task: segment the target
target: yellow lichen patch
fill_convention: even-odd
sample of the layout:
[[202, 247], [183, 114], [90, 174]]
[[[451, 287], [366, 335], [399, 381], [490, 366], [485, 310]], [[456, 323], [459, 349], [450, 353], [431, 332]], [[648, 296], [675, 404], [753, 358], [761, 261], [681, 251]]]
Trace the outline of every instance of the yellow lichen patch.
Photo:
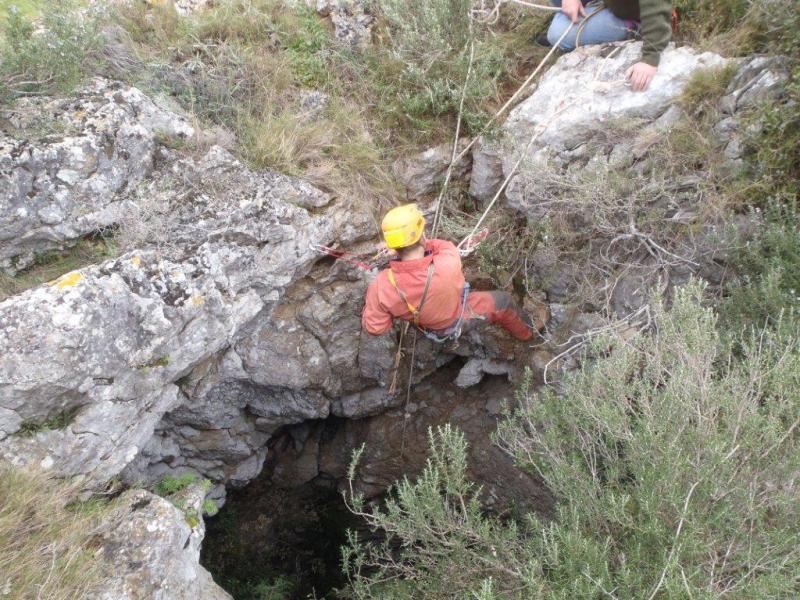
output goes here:
[[141, 266], [142, 262], [141, 258], [138, 256], [132, 256], [130, 260], [131, 264], [136, 267], [138, 268]]
[[199, 294], [197, 294], [192, 297], [190, 301], [190, 305], [195, 307], [200, 306], [201, 306], [205, 303], [205, 299], [203, 295]]
[[64, 289], [72, 287], [76, 285], [82, 281], [84, 277], [83, 274], [78, 271], [74, 271], [67, 274], [55, 281], [53, 285], [58, 289]]

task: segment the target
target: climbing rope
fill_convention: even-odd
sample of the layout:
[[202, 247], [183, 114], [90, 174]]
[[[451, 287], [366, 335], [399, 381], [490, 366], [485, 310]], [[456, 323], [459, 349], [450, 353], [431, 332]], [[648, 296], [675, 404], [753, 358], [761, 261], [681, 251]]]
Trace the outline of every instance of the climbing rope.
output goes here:
[[[576, 33], [575, 48], [579, 48], [581, 35], [591, 19], [604, 10], [608, 8], [606, 5], [601, 3], [598, 8], [598, 9], [589, 14], [584, 18], [580, 24]], [[597, 6], [597, 4], [592, 4], [589, 6]]]
[[451, 158], [444, 181], [435, 205], [435, 210], [432, 228], [432, 237], [435, 238], [438, 231], [443, 208], [443, 198], [449, 184], [456, 161], [464, 105], [467, 87], [472, 71], [474, 59], [474, 38], [472, 38], [472, 22], [470, 19], [470, 55], [468, 68], [461, 96]]
[[[530, 75], [515, 93], [492, 118], [476, 137], [457, 155], [453, 152], [453, 157], [448, 167], [447, 175], [437, 200], [435, 222], [434, 226], [438, 228], [439, 219], [443, 206], [442, 199], [446, 191], [454, 164], [463, 158], [493, 121], [507, 109], [540, 71], [575, 25], [571, 23]], [[520, 164], [527, 151], [543, 130], [538, 130], [528, 144], [525, 150], [503, 183], [471, 232], [457, 246], [461, 255], [466, 256], [478, 245], [474, 242], [478, 235], [479, 229], [486, 217], [493, 207], [500, 195]], [[453, 149], [457, 148], [458, 140], [458, 127]], [[551, 119], [564, 110], [562, 109], [552, 116]], [[486, 237], [484, 233], [480, 240]], [[462, 107], [463, 105], [463, 93], [462, 95]]]
[[477, 233], [479, 229], [510, 181], [516, 174], [517, 170], [527, 155], [534, 142], [547, 128], [552, 120], [568, 108], [571, 105], [567, 103], [550, 116], [545, 122], [539, 124], [530, 139], [494, 196], [471, 231], [458, 245], [459, 252], [462, 253], [469, 250], [472, 245], [470, 242]]
[[[573, 27], [571, 23], [562, 35], [532, 73], [514, 94], [484, 127], [482, 131], [470, 142], [466, 148], [456, 155], [460, 130], [461, 117], [467, 82], [465, 81], [461, 100], [452, 156], [443, 185], [437, 200], [433, 227], [432, 231], [434, 236], [439, 227], [443, 205], [442, 201], [448, 185], [454, 164], [461, 160], [472, 147], [478, 139], [488, 128], [513, 102], [529, 84], [540, 71]], [[458, 245], [459, 252], [463, 256], [470, 253], [488, 234], [488, 229], [479, 232], [479, 228], [494, 205], [505, 187], [521, 163], [528, 150], [536, 139], [545, 129], [538, 130], [533, 136], [501, 187], [486, 209], [473, 229]], [[401, 447], [400, 456], [402, 461], [404, 456], [406, 427], [409, 416], [408, 409], [412, 387], [418, 331], [415, 327], [412, 344], [408, 377], [406, 384], [406, 395], [403, 411], [403, 422], [401, 436]], [[402, 349], [402, 345], [408, 326], [406, 322], [401, 338], [396, 359], [397, 366], [389, 392], [393, 394], [396, 390], [396, 381]], [[472, 45], [470, 55], [470, 66], [467, 77], [469, 76], [474, 55], [474, 45]]]
[[385, 264], [389, 258], [389, 253], [388, 249], [384, 248], [374, 253], [355, 253], [318, 244], [311, 243], [309, 246], [311, 250], [349, 263], [361, 269], [369, 272]]

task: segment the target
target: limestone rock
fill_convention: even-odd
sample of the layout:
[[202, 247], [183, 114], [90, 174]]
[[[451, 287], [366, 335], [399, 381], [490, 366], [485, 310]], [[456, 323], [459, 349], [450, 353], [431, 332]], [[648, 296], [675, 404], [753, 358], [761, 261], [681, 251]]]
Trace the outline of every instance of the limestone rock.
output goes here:
[[361, 51], [366, 49], [371, 43], [372, 28], [376, 20], [370, 11], [371, 3], [367, 0], [288, 0], [289, 5], [300, 6], [304, 5], [316, 11], [319, 16], [330, 19], [334, 27], [334, 36], [337, 41], [352, 50]]
[[[304, 183], [271, 173], [252, 173], [218, 146], [202, 157], [176, 160], [154, 173], [144, 192], [167, 207], [169, 246], [130, 252], [115, 260], [68, 274], [55, 282], [0, 302], [0, 407], [0, 456], [17, 464], [36, 462], [65, 474], [82, 473], [92, 482], [104, 481], [120, 472], [147, 444], [162, 416], [186, 401], [174, 384], [245, 336], [259, 314], [266, 319], [290, 284], [306, 274], [318, 257], [309, 243], [353, 239], [371, 230], [371, 218], [346, 209], [338, 202], [312, 215], [300, 208], [323, 194]], [[234, 420], [230, 430], [219, 430], [213, 435], [239, 439], [242, 426], [251, 443], [236, 442], [232, 451], [200, 459], [204, 466], [236, 456], [239, 462], [250, 461], [267, 439], [254, 426]], [[303, 418], [327, 414], [328, 401], [302, 389]], [[199, 416], [193, 421], [182, 411], [180, 435], [198, 445], [203, 424]], [[245, 372], [244, 381], [226, 398], [243, 398], [246, 405], [254, 383]], [[220, 443], [206, 439], [201, 445], [207, 449]], [[263, 408], [266, 396], [249, 404]], [[278, 385], [278, 399], [287, 397]]]
[[102, 230], [118, 222], [121, 212], [131, 209], [120, 192], [148, 177], [152, 171], [158, 137], [186, 139], [194, 135], [195, 131], [185, 118], [158, 105], [138, 89], [96, 78], [69, 99], [34, 98], [18, 100], [11, 108], [4, 110], [2, 116], [9, 124], [0, 135], [0, 268], [11, 272], [29, 265], [36, 254], [71, 244], [86, 234]]
[[103, 559], [106, 576], [101, 591], [88, 595], [89, 600], [231, 600], [231, 596], [216, 584], [209, 573], [199, 564], [200, 548], [205, 532], [201, 507], [205, 494], [201, 486], [195, 485], [180, 493], [174, 500], [181, 508], [144, 490], [133, 490], [126, 493], [120, 501], [123, 505], [99, 535], [100, 555]]
[[[641, 42], [628, 42], [607, 46], [588, 46], [562, 56], [542, 78], [536, 90], [510, 114], [503, 128], [509, 149], [503, 156], [503, 171], [507, 176], [523, 152], [527, 163], [565, 166], [575, 158], [570, 153], [597, 136], [602, 135], [613, 125], [635, 122], [652, 123], [666, 112], [679, 96], [694, 72], [699, 69], [724, 66], [727, 60], [710, 52], [699, 54], [687, 47], [675, 48], [671, 46], [664, 53], [654, 80], [646, 92], [633, 92], [626, 83], [624, 73], [629, 66], [637, 61], [641, 51]], [[524, 179], [525, 165], [510, 183], [506, 195], [509, 205], [523, 211], [527, 210], [526, 185], [537, 185]]]
[[735, 75], [728, 86], [727, 93], [720, 101], [720, 107], [726, 114], [732, 114], [740, 110], [754, 107], [763, 102], [776, 99], [785, 94], [785, 84], [790, 75], [791, 61], [786, 56], [757, 56], [746, 60], [740, 65]]
[[332, 403], [330, 412], [334, 415], [347, 418], [361, 418], [382, 413], [388, 409], [399, 406], [404, 399], [398, 394], [390, 395], [387, 387], [376, 387], [342, 397]]
[[455, 381], [455, 385], [462, 388], [470, 387], [479, 383], [483, 378], [485, 374], [496, 375], [507, 375], [513, 373], [514, 369], [513, 365], [507, 362], [488, 359], [484, 359], [472, 358], [461, 368]]
[[328, 11], [335, 28], [334, 35], [337, 41], [355, 50], [366, 50], [371, 42], [371, 34], [375, 19], [368, 11], [369, 4], [363, 0], [336, 0]]
[[470, 195], [483, 202], [490, 201], [502, 184], [504, 179], [502, 158], [499, 148], [481, 139], [473, 150], [473, 162], [469, 190]]
[[[419, 199], [437, 191], [444, 179], [451, 159], [453, 149], [451, 144], [443, 144], [427, 150], [415, 156], [398, 160], [393, 166], [394, 175], [405, 185], [408, 198]], [[453, 181], [463, 178], [467, 175], [471, 166], [471, 158], [468, 154], [455, 164], [451, 177]], [[459, 153], [470, 142], [465, 137], [459, 141]]]

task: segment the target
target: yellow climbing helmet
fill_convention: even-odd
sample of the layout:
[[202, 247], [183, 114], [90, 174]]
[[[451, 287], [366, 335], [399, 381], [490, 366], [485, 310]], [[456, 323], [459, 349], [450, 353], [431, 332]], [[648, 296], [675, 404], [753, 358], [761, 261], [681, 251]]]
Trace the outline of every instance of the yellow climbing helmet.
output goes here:
[[381, 227], [387, 246], [392, 249], [398, 249], [414, 245], [422, 236], [425, 225], [425, 218], [416, 204], [408, 204], [391, 209], [383, 219]]

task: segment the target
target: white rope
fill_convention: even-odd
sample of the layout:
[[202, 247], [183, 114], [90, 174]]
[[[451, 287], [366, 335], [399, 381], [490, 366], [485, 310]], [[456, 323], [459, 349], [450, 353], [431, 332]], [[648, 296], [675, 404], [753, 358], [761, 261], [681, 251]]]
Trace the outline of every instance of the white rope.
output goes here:
[[[496, 24], [499, 20], [499, 14], [501, 6], [509, 2], [523, 6], [527, 8], [531, 8], [551, 12], [559, 12], [562, 8], [552, 6], [529, 2], [522, 0], [500, 0], [495, 3], [493, 8], [490, 10], [484, 8], [472, 10], [476, 13], [487, 15], [480, 20], [483, 24], [492, 25]], [[484, 7], [484, 2], [480, 4]]]
[[454, 162], [460, 161], [472, 148], [478, 140], [489, 128], [517, 99], [539, 73], [549, 59], [556, 51], [563, 40], [572, 29], [573, 25], [571, 23], [556, 43], [555, 43], [536, 68], [528, 77], [509, 100], [505, 103], [485, 125], [475, 138], [455, 157]]
[[[461, 96], [454, 140], [450, 163], [447, 170], [445, 179], [436, 202], [436, 206], [432, 229], [432, 237], [436, 237], [443, 209], [443, 198], [451, 179], [453, 170], [456, 163], [456, 155], [458, 151], [458, 146], [462, 121], [463, 110], [467, 88], [471, 75], [473, 67], [475, 46], [473, 37], [470, 44], [470, 53], [469, 64]], [[470, 34], [472, 34], [472, 26], [470, 20]]]
[[542, 5], [521, 0], [505, 0], [516, 4], [521, 5], [526, 7], [533, 8], [541, 10], [553, 12], [557, 12], [561, 11], [561, 7], [546, 5]]
[[547, 128], [552, 120], [570, 106], [570, 104], [566, 104], [550, 116], [547, 121], [538, 125], [534, 133], [510, 171], [485, 210], [471, 231], [457, 246], [462, 255], [469, 252], [472, 248], [463, 248], [464, 244], [476, 234], [491, 210], [504, 191], [509, 182], [515, 175], [517, 170], [527, 155], [534, 142]]
[[[533, 143], [546, 128], [549, 124], [549, 121], [566, 109], [566, 106], [550, 116], [552, 117], [544, 124], [544, 128], [535, 131], [531, 139], [519, 159], [510, 172], [490, 203], [469, 235], [468, 235], [459, 243], [458, 247], [461, 251], [466, 241], [476, 234], [479, 228], [503, 191], [505, 187], [513, 176]], [[542, 60], [534, 71], [506, 104], [501, 108], [487, 125], [481, 133], [486, 130], [489, 124], [507, 108], [519, 94], [543, 67], [556, 50], [560, 44], [572, 29], [573, 24], [570, 25]], [[475, 143], [481, 134], [478, 135], [453, 161], [451, 165], [461, 159]], [[465, 251], [468, 253], [472, 248], [469, 248]]]

